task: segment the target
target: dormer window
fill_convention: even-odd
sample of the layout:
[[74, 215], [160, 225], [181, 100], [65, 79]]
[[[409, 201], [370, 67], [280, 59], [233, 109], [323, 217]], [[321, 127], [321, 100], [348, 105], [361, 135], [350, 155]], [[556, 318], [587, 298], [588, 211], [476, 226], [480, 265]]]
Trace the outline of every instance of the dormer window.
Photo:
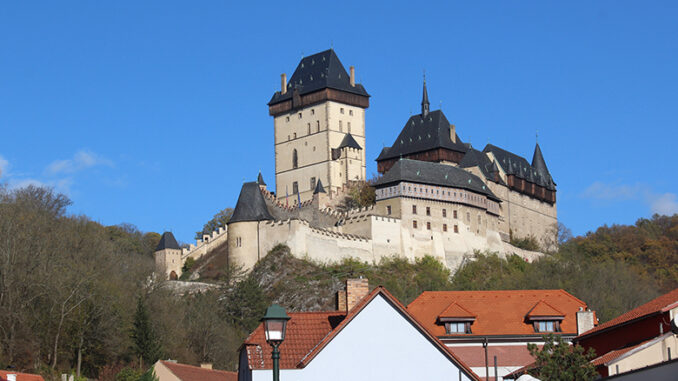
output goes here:
[[545, 320], [541, 321], [534, 321], [533, 324], [535, 332], [539, 333], [550, 332], [561, 332], [560, 326], [560, 322], [557, 320]]
[[471, 334], [471, 322], [445, 322], [445, 328], [446, 334]]
[[559, 310], [554, 307], [543, 300], [538, 301], [526, 315], [526, 320], [533, 325], [534, 331], [536, 333], [561, 332], [560, 322], [564, 319], [564, 314]]
[[438, 317], [438, 321], [440, 324], [444, 324], [446, 334], [450, 335], [465, 334], [471, 334], [472, 332], [471, 326], [475, 320], [476, 316], [472, 313], [457, 303], [453, 302], [442, 311]]

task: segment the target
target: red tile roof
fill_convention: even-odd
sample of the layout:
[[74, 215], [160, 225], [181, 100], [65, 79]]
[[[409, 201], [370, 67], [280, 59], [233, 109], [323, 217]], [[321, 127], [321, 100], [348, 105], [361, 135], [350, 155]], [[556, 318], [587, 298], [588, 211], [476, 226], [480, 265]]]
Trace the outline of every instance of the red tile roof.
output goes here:
[[[280, 347], [281, 354], [280, 369], [295, 369], [303, 358], [345, 318], [346, 312], [332, 311], [330, 312], [289, 312], [290, 319], [287, 324], [286, 337]], [[266, 343], [264, 327], [261, 323], [247, 338], [244, 343], [248, 356], [251, 369], [272, 369], [272, 347]]]
[[559, 310], [552, 306], [544, 300], [540, 300], [540, 301], [536, 303], [534, 307], [528, 312], [527, 317], [536, 317], [565, 316], [565, 314]]
[[[577, 334], [576, 313], [580, 308], [587, 308], [586, 303], [563, 290], [508, 290], [506, 291], [429, 291], [423, 293], [407, 306], [407, 310], [431, 332], [437, 337], [452, 336], [519, 335], [541, 335], [534, 332], [533, 325], [525, 320], [528, 313], [538, 307], [540, 313], [549, 306], [565, 317], [561, 323], [562, 334]], [[472, 334], [445, 334], [444, 325], [437, 323], [438, 316], [453, 302], [458, 303], [468, 310], [476, 314], [476, 318], [471, 327]], [[544, 307], [536, 305], [541, 301]]]
[[654, 299], [607, 322], [599, 325], [595, 328], [584, 333], [576, 338], [575, 341], [585, 337], [589, 337], [616, 327], [616, 326], [625, 324], [641, 318], [665, 312], [673, 308], [678, 307], [678, 288], [670, 292]]
[[159, 361], [165, 366], [176, 376], [183, 381], [237, 381], [237, 373], [228, 371], [209, 369], [183, 364], [176, 363], [169, 361]]
[[[335, 337], [362, 311], [365, 306], [378, 295], [384, 296], [387, 301], [407, 319], [448, 358], [463, 370], [471, 379], [479, 381], [478, 376], [446, 346], [438, 339], [429, 332], [425, 328], [404, 306], [383, 287], [379, 286], [374, 289], [346, 314], [342, 312], [322, 312], [290, 313], [285, 341], [281, 345], [280, 369], [304, 368]], [[246, 340], [244, 344], [247, 350], [251, 369], [272, 369], [271, 354], [272, 350], [265, 340], [263, 324], [260, 324]], [[290, 331], [290, 323], [297, 318], [297, 323], [294, 329]], [[287, 352], [283, 352], [288, 340], [291, 344]], [[330, 323], [332, 318], [339, 323], [335, 325]]]
[[[494, 356], [497, 356], [497, 365], [504, 367], [522, 366], [534, 362], [534, 357], [531, 356], [526, 345], [517, 346], [513, 345], [488, 345], [488, 362], [489, 367], [493, 367], [494, 363]], [[450, 347], [451, 351], [466, 364], [471, 367], [485, 367], [485, 349], [479, 345], [473, 346], [461, 346]]]
[[13, 371], [0, 370], [0, 380], [5, 381], [7, 381], [7, 375], [11, 374], [15, 374], [16, 376], [16, 381], [44, 381], [43, 377], [40, 375], [34, 374], [24, 373]]
[[439, 315], [439, 318], [467, 318], [472, 319], [476, 317], [476, 315], [466, 309], [457, 303], [453, 302]]

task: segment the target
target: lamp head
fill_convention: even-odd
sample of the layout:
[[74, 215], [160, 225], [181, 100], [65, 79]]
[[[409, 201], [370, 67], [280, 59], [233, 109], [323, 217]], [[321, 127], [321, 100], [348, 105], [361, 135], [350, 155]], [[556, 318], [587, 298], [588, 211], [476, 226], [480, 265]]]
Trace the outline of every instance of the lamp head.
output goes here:
[[287, 322], [290, 318], [286, 313], [284, 308], [277, 304], [274, 304], [267, 308], [265, 316], [261, 319], [264, 323], [266, 341], [271, 345], [278, 345], [283, 342], [285, 338], [286, 326]]

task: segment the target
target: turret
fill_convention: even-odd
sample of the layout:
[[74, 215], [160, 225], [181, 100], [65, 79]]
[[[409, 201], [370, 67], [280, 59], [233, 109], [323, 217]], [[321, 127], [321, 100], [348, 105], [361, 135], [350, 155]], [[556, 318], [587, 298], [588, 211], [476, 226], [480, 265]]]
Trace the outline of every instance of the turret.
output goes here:
[[162, 275], [164, 279], [176, 280], [181, 276], [183, 264], [181, 258], [182, 251], [175, 238], [171, 232], [164, 232], [155, 250], [154, 254], [156, 266], [156, 272]]

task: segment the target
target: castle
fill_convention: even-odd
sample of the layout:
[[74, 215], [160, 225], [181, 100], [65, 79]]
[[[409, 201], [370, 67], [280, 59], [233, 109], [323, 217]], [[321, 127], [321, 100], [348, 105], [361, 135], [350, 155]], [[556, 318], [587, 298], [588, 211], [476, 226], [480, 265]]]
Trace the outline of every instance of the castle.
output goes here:
[[431, 111], [425, 80], [420, 114], [411, 116], [391, 146], [383, 149], [376, 160], [381, 177], [375, 181], [376, 203], [368, 207], [342, 212], [335, 207], [354, 183], [365, 181], [365, 112], [369, 105], [369, 95], [361, 84], [355, 82], [355, 68], [351, 66], [348, 74], [333, 49], [302, 58], [288, 83], [285, 73], [281, 75], [281, 90], [275, 92], [268, 104], [270, 114], [274, 119], [275, 165], [275, 192], [270, 192], [260, 172], [256, 181], [244, 183], [228, 225], [181, 249], [171, 233], [164, 233], [155, 253], [157, 271], [168, 278], [176, 280], [187, 257], [197, 259], [219, 246], [226, 244], [229, 263], [249, 269], [279, 242], [287, 244], [294, 255], [322, 262], [335, 261], [350, 257], [375, 263], [385, 256], [403, 256], [412, 260], [427, 255], [434, 256], [451, 269], [456, 269], [467, 255], [477, 250], [519, 255], [529, 262], [542, 254], [513, 247], [510, 239], [533, 237], [547, 250], [555, 245], [557, 224], [556, 187], [537, 143], [531, 163], [521, 156], [490, 144], [480, 151], [461, 140], [441, 109]]

